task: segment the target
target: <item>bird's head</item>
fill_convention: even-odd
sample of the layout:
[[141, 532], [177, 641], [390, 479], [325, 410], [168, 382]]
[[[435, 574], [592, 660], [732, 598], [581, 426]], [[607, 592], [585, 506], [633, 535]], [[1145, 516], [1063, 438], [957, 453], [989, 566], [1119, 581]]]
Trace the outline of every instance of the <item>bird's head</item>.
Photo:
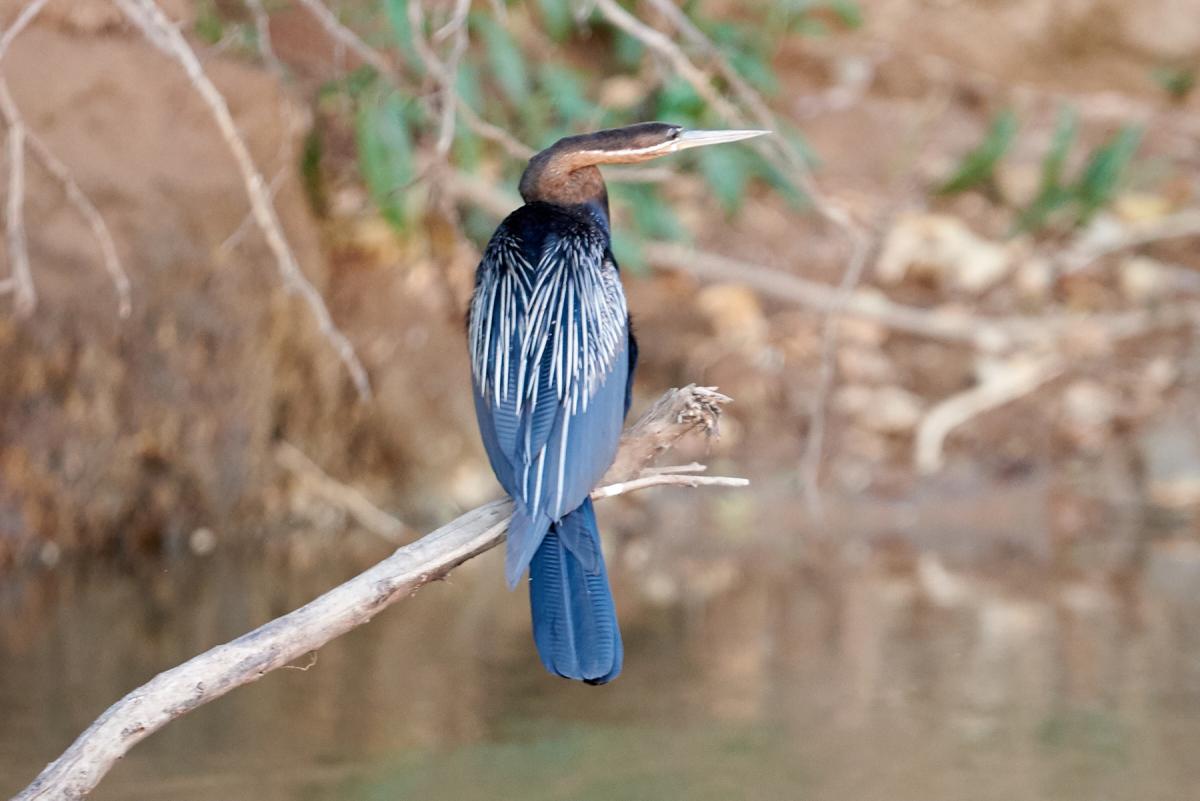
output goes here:
[[737, 141], [770, 133], [762, 130], [689, 130], [677, 125], [658, 122], [646, 122], [620, 128], [610, 129], [564, 138], [532, 157], [520, 183], [520, 191], [526, 202], [541, 201], [571, 205], [602, 200], [605, 195], [604, 185], [598, 169], [599, 165], [638, 163], [692, 148]]

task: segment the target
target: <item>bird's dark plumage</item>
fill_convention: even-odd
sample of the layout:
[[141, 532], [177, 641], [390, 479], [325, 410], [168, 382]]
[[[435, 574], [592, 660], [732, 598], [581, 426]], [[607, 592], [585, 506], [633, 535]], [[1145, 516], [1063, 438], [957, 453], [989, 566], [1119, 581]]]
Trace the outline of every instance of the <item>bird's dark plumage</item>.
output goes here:
[[507, 544], [506, 577], [513, 587], [532, 563], [530, 591], [536, 641], [546, 669], [563, 676], [601, 683], [619, 673], [622, 650], [596, 523], [588, 495], [614, 458], [628, 404], [633, 349], [623, 291], [609, 245], [608, 225], [602, 209], [589, 205], [567, 207], [536, 201], [516, 210], [500, 225], [485, 251], [468, 320], [477, 416], [486, 450], [497, 478], [517, 504]]
[[498, 480], [515, 501], [507, 542], [506, 577], [514, 587], [528, 568], [534, 639], [544, 665], [551, 673], [595, 684], [607, 683], [621, 671], [623, 650], [590, 493], [614, 459], [629, 404], [637, 352], [616, 263], [612, 256], [606, 190], [597, 164], [635, 163], [691, 147], [747, 138], [762, 132], [691, 132], [663, 123], [642, 124], [566, 138], [532, 157], [519, 186], [526, 204], [504, 219], [488, 244], [478, 270], [468, 320], [475, 407], [485, 449]]

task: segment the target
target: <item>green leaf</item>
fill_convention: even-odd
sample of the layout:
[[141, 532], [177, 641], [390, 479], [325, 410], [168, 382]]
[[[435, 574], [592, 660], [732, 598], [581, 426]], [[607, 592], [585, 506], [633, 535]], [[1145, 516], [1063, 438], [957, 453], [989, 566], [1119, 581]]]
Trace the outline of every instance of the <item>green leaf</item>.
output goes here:
[[688, 82], [674, 75], [665, 82], [658, 93], [656, 105], [657, 116], [660, 120], [686, 125], [694, 125], [705, 111], [705, 103]]
[[315, 214], [319, 216], [324, 216], [327, 210], [327, 206], [321, 174], [321, 164], [324, 147], [319, 126], [313, 126], [305, 137], [300, 159], [300, 172], [305, 193]]
[[1143, 131], [1140, 126], [1125, 126], [1103, 146], [1095, 151], [1085, 168], [1075, 189], [1076, 198], [1080, 206], [1080, 223], [1087, 223], [1095, 213], [1109, 204], [1115, 195], [1125, 171], [1140, 146]]
[[1153, 71], [1152, 76], [1155, 81], [1169, 96], [1174, 102], [1184, 102], [1195, 88], [1197, 81], [1197, 69], [1189, 67], [1160, 67]]
[[766, 181], [773, 188], [782, 195], [792, 209], [799, 211], [807, 208], [810, 204], [810, 198], [791, 176], [783, 171], [757, 151], [748, 148], [745, 152], [745, 159], [751, 173], [756, 177]]
[[463, 101], [470, 107], [478, 112], [484, 106], [483, 96], [478, 69], [472, 60], [464, 58], [460, 64], [456, 80], [456, 90]]
[[575, 27], [571, 8], [568, 0], [537, 0], [544, 26], [546, 30], [554, 41], [562, 42], [569, 38]]
[[617, 64], [622, 70], [630, 71], [637, 68], [641, 63], [645, 50], [643, 44], [637, 39], [617, 29], [614, 33], [613, 54]]
[[858, 3], [854, 0], [831, 0], [829, 7], [846, 28], [857, 29], [863, 26], [864, 20], [863, 13]]
[[742, 151], [736, 148], [713, 147], [700, 150], [697, 156], [701, 171], [727, 215], [732, 214], [740, 205], [744, 195], [748, 178], [745, 161], [741, 156]]
[[565, 65], [545, 64], [540, 71], [540, 80], [557, 116], [570, 127], [571, 123], [590, 121], [599, 116], [599, 109], [586, 98], [586, 87], [582, 77]]
[[1073, 192], [1067, 188], [1055, 185], [1044, 187], [1026, 209], [1022, 210], [1015, 221], [1010, 235], [1040, 231], [1047, 227], [1055, 213], [1068, 206], [1074, 198]]
[[408, 16], [408, 0], [383, 0], [383, 6], [391, 27], [398, 48], [408, 65], [419, 72], [424, 72], [424, 66], [415, 49], [414, 40]]
[[372, 199], [384, 217], [395, 227], [402, 228], [405, 222], [404, 208], [402, 192], [415, 176], [412, 144], [406, 119], [405, 102], [396, 93], [390, 93], [373, 102], [363, 102], [356, 121], [359, 158], [359, 164]]
[[213, 2], [209, 1], [201, 3], [196, 13], [195, 25], [195, 33], [201, 40], [210, 45], [214, 45], [223, 39], [224, 32], [224, 24], [218, 11]]
[[1009, 150], [1019, 126], [1016, 116], [1010, 109], [1006, 109], [997, 116], [981, 144], [963, 157], [953, 174], [937, 190], [939, 194], [956, 194], [993, 180], [995, 170], [999, 162]]
[[1065, 105], [1059, 114], [1052, 140], [1042, 165], [1041, 187], [1043, 192], [1060, 186], [1067, 159], [1077, 133], [1077, 116], [1073, 108]]
[[762, 93], [769, 96], [777, 94], [779, 87], [779, 83], [772, 68], [763, 54], [754, 50], [738, 50], [728, 54], [730, 63], [738, 74]]
[[506, 29], [489, 15], [479, 14], [471, 16], [473, 25], [478, 28], [483, 38], [489, 66], [505, 95], [518, 106], [522, 105], [529, 99], [529, 83], [525, 65], [525, 58]]
[[648, 270], [648, 264], [639, 238], [616, 231], [611, 236], [611, 248], [614, 258], [623, 270], [634, 275], [644, 275]]
[[635, 229], [643, 237], [656, 239], [679, 240], [687, 238], [687, 232], [670, 205], [662, 200], [656, 188], [650, 184], [621, 184], [612, 186], [610, 190], [615, 200], [630, 207], [630, 218]]

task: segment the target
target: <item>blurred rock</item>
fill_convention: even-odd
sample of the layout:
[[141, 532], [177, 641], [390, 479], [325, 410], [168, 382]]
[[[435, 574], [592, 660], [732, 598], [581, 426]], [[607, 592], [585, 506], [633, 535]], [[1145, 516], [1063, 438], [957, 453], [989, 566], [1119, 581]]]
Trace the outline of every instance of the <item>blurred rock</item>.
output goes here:
[[738, 284], [717, 284], [702, 289], [697, 296], [697, 307], [708, 321], [714, 333], [724, 345], [756, 350], [761, 347], [768, 334], [768, 326], [757, 294], [746, 286]]
[[996, 180], [1003, 199], [1010, 205], [1016, 208], [1024, 208], [1034, 201], [1040, 189], [1042, 178], [1041, 166], [1026, 162], [1002, 162], [996, 172]]
[[1170, 508], [1185, 508], [1200, 503], [1200, 435], [1194, 410], [1179, 409], [1174, 414], [1166, 415], [1145, 431], [1137, 441], [1144, 469], [1146, 495], [1151, 502]]
[[1148, 589], [1168, 598], [1190, 604], [1200, 603], [1200, 543], [1179, 538], [1153, 543], [1150, 548], [1145, 570]]
[[[879, 322], [863, 317], [844, 317], [837, 321], [839, 340], [845, 343], [853, 343], [866, 346], [877, 347], [882, 346], [887, 339], [890, 333], [886, 326]], [[886, 295], [877, 289], [870, 287], [864, 287], [856, 291], [857, 296], [869, 303], [877, 302], [882, 308], [888, 301]]]
[[1054, 270], [1052, 264], [1046, 258], [1032, 257], [1022, 262], [1015, 275], [1015, 286], [1023, 300], [1040, 305], [1050, 299], [1054, 284]]
[[884, 434], [905, 434], [915, 428], [922, 416], [924, 405], [922, 400], [915, 394], [896, 386], [871, 387], [860, 385], [847, 385], [838, 390], [834, 400], [834, 406], [840, 412], [852, 418], [860, 425], [869, 430]]
[[1122, 220], [1129, 223], [1140, 223], [1149, 222], [1163, 218], [1173, 211], [1173, 203], [1171, 199], [1161, 195], [1142, 192], [1127, 192], [1118, 196], [1114, 202], [1113, 209]]
[[960, 219], [946, 215], [922, 214], [901, 217], [888, 234], [876, 270], [877, 279], [883, 284], [897, 284], [908, 278], [923, 278], [972, 294], [980, 294], [995, 286], [1012, 271], [1012, 256], [1006, 247], [975, 235]]
[[1159, 59], [1194, 59], [1200, 56], [1200, 14], [1194, 0], [1143, 0], [1133, 3], [1123, 0], [1105, 0], [1097, 12], [1103, 24], [1113, 26], [1119, 33], [1123, 43]]
[[1134, 256], [1123, 260], [1118, 269], [1118, 279], [1121, 290], [1126, 299], [1135, 304], [1144, 304], [1160, 300], [1171, 291], [1171, 282], [1169, 271], [1159, 261], [1143, 256]]
[[840, 348], [837, 355], [839, 374], [850, 384], [884, 384], [893, 383], [897, 377], [897, 371], [890, 359], [881, 350], [850, 345]]
[[1060, 422], [1064, 430], [1077, 446], [1096, 450], [1107, 442], [1118, 414], [1119, 401], [1114, 392], [1098, 382], [1090, 380], [1080, 380], [1071, 384], [1063, 394], [1063, 418]]

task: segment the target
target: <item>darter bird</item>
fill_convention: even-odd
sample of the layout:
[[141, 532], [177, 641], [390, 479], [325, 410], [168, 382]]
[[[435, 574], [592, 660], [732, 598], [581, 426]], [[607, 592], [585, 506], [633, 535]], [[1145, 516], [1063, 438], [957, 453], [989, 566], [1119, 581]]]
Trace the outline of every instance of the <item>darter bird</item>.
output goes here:
[[533, 635], [541, 660], [549, 673], [594, 684], [608, 683], [622, 670], [623, 650], [590, 493], [614, 459], [630, 401], [637, 352], [618, 269], [612, 254], [607, 193], [598, 165], [636, 163], [695, 147], [747, 139], [765, 131], [689, 131], [675, 125], [653, 122], [564, 138], [531, 158], [518, 186], [525, 203], [501, 222], [483, 253], [467, 318], [476, 414], [484, 446], [498, 481], [515, 502], [508, 536], [505, 567], [508, 584], [514, 588], [528, 568]]

